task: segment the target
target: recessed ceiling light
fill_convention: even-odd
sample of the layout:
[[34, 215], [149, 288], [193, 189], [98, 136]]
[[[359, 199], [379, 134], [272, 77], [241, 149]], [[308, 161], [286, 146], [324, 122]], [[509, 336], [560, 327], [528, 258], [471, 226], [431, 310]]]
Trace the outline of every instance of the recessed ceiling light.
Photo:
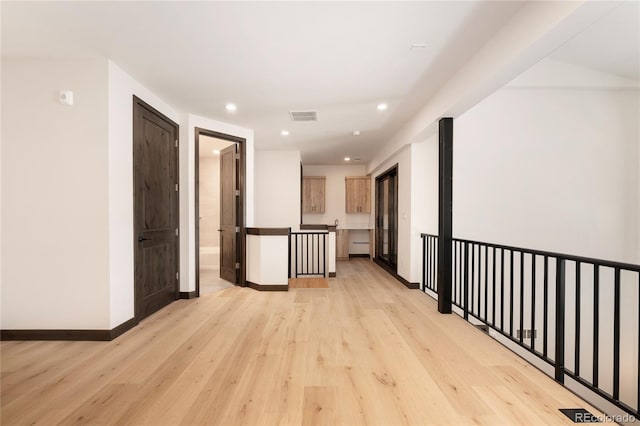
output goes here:
[[410, 50], [418, 50], [427, 48], [427, 44], [425, 43], [414, 43], [410, 46]]
[[212, 151], [214, 155], [220, 155], [220, 150], [216, 149], [215, 149]]
[[281, 133], [282, 136], [287, 136], [289, 135], [289, 131], [287, 130], [282, 130]]
[[237, 106], [235, 104], [231, 103], [227, 103], [225, 106], [225, 109], [230, 112], [235, 112], [237, 110]]
[[383, 111], [387, 109], [387, 104], [385, 103], [381, 103], [377, 105], [377, 109], [380, 111]]
[[360, 135], [360, 131], [359, 130], [355, 130], [351, 133], [355, 136], [359, 136]]
[[351, 160], [350, 157], [344, 157], [344, 161], [349, 162]]

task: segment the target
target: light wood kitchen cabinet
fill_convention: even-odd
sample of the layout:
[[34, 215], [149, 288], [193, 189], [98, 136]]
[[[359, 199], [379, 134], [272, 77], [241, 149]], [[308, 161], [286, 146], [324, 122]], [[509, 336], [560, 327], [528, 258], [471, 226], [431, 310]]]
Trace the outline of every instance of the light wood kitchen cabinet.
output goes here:
[[336, 234], [336, 258], [340, 260], [344, 260], [349, 258], [349, 230], [345, 229], [337, 229]]
[[303, 213], [325, 213], [325, 182], [326, 180], [324, 176], [304, 176], [303, 179], [302, 204], [302, 209]]
[[356, 177], [345, 177], [346, 213], [371, 213], [371, 179], [367, 176], [358, 176]]

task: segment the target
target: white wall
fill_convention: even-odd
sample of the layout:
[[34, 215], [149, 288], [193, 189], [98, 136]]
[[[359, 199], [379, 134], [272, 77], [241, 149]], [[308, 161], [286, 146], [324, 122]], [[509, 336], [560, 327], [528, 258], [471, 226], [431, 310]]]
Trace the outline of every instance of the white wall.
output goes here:
[[422, 277], [422, 244], [421, 233], [438, 234], [438, 184], [439, 160], [438, 135], [434, 132], [422, 142], [411, 144], [411, 216], [410, 236], [411, 254], [411, 282], [420, 282]]
[[[137, 96], [175, 122], [180, 121], [178, 112], [126, 73], [110, 60], [108, 66], [108, 130], [109, 148], [108, 152], [109, 168], [109, 277], [110, 299], [110, 329], [134, 317], [134, 254], [133, 179], [133, 95]], [[180, 152], [180, 170], [187, 163]], [[181, 258], [186, 254], [181, 249]], [[185, 218], [180, 211], [181, 219]]]
[[256, 227], [290, 227], [294, 230], [299, 229], [300, 219], [300, 151], [277, 151], [257, 150], [255, 154], [256, 198]]
[[418, 270], [412, 264], [422, 259], [412, 255], [412, 241], [419, 235], [420, 231], [412, 231], [411, 221], [412, 187], [414, 184], [412, 181], [412, 150], [411, 145], [408, 145], [379, 166], [372, 174], [372, 200], [375, 200], [375, 178], [379, 176], [387, 170], [396, 164], [398, 165], [398, 219], [397, 258], [398, 262], [397, 267], [397, 274], [411, 282], [419, 282], [420, 278], [420, 273], [416, 274], [411, 271]]
[[[303, 215], [303, 223], [308, 224], [323, 224], [334, 225], [336, 218], [339, 222], [339, 228], [353, 228], [368, 229], [373, 227], [372, 215], [356, 213], [354, 214], [346, 214], [346, 210], [345, 199], [346, 195], [345, 176], [366, 176], [365, 165], [304, 165], [302, 173], [306, 176], [326, 176], [325, 189], [325, 213], [321, 214], [317, 214], [307, 213]], [[372, 211], [374, 206], [372, 200]]]
[[[2, 58], [2, 67], [2, 318], [2, 329], [109, 329], [109, 256], [108, 177], [107, 60], [15, 60]], [[58, 103], [58, 92], [62, 89], [74, 90], [74, 106], [65, 106]]]
[[530, 78], [525, 88], [512, 85], [495, 93], [456, 120], [454, 126], [454, 235], [458, 237], [578, 255], [636, 263], [640, 261], [640, 236], [638, 226], [638, 128], [639, 106], [637, 89], [607, 89], [603, 87], [533, 87]]
[[220, 235], [218, 230], [220, 227], [220, 156], [201, 156], [199, 159], [199, 187], [200, 247], [219, 247], [220, 243]]
[[251, 235], [247, 235], [247, 280], [253, 283], [263, 285], [288, 285], [289, 266], [287, 262], [289, 246], [288, 236]]
[[180, 251], [181, 255], [180, 264], [181, 283], [180, 287], [183, 292], [195, 291], [195, 256], [197, 255], [195, 245], [195, 154], [195, 127], [201, 128], [245, 139], [246, 171], [245, 192], [245, 226], [250, 227], [255, 225], [254, 214], [254, 135], [253, 130], [214, 120], [191, 114], [183, 114], [180, 121], [180, 215], [181, 219], [180, 230]]

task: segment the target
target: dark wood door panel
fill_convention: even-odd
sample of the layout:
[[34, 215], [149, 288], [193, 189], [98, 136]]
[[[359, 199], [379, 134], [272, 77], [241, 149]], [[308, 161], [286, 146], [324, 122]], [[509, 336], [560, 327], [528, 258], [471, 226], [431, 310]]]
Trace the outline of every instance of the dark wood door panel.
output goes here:
[[135, 316], [140, 320], [176, 299], [179, 292], [178, 269], [179, 248], [177, 231], [179, 224], [179, 211], [177, 186], [178, 168], [178, 154], [176, 144], [178, 133], [178, 125], [134, 97], [134, 213], [135, 261]]
[[235, 264], [239, 261], [238, 238], [238, 228], [239, 224], [238, 215], [239, 208], [238, 207], [239, 197], [237, 192], [238, 188], [237, 145], [236, 143], [221, 151], [220, 160], [220, 271], [220, 277], [232, 283], [237, 284], [239, 280], [238, 271]]
[[175, 167], [173, 160], [175, 145], [168, 130], [161, 127], [147, 117], [143, 116], [144, 124], [144, 145], [142, 153], [142, 161], [144, 185], [143, 194], [144, 230], [172, 229], [174, 225], [174, 212], [172, 206], [174, 202], [176, 177], [174, 173]]

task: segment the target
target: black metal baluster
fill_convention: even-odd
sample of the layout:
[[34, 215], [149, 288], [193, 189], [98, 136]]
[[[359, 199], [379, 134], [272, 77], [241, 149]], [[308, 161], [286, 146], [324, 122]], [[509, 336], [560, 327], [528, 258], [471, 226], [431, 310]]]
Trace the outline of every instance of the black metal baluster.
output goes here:
[[474, 311], [475, 295], [475, 244], [472, 243], [471, 248], [471, 273], [470, 278], [471, 282], [470, 283], [471, 287], [470, 300], [470, 311], [473, 315]]
[[543, 290], [543, 351], [543, 355], [546, 360], [548, 352], [548, 257], [546, 254], [544, 257]]
[[576, 263], [575, 282], [575, 332], [574, 337], [575, 341], [574, 346], [574, 374], [579, 377], [580, 371], [580, 339], [581, 317], [581, 264], [578, 260]]
[[620, 268], [615, 266], [614, 271], [614, 332], [613, 379], [613, 399], [618, 402], [620, 398], [619, 392], [620, 388], [620, 291], [621, 293], [620, 284]]
[[464, 319], [468, 321], [468, 310], [469, 288], [468, 290], [469, 282], [469, 255], [468, 257], [469, 252], [468, 243], [464, 241], [464, 276], [463, 281], [464, 289], [463, 287], [464, 309]]
[[496, 324], [495, 317], [496, 291], [496, 250], [495, 245], [492, 250], [493, 251], [492, 260], [492, 324], [495, 328]]
[[482, 288], [482, 282], [481, 278], [482, 270], [482, 246], [478, 243], [478, 248], [477, 283], [477, 297], [476, 308], [477, 318], [481, 320], [481, 310]]
[[322, 265], [323, 275], [327, 274], [326, 273], [326, 234], [322, 234]]
[[504, 276], [505, 268], [504, 263], [504, 248], [500, 248], [501, 254], [501, 296], [500, 303], [501, 301], [500, 310], [500, 329], [503, 333], [504, 331]]
[[509, 327], [510, 331], [509, 335], [513, 337], [513, 319], [514, 315], [513, 308], [514, 298], [513, 294], [514, 290], [514, 281], [513, 283], [514, 275], [514, 271], [513, 258], [514, 260], [513, 250], [510, 250], [510, 322]]
[[565, 260], [560, 258], [556, 258], [556, 308], [555, 357], [555, 380], [563, 384], [564, 384], [564, 355], [565, 325]]
[[440, 253], [437, 249], [438, 245], [438, 239], [434, 237], [433, 242], [433, 287], [434, 291], [438, 292], [438, 263], [440, 260], [439, 261], [438, 257]]
[[487, 314], [488, 308], [488, 246], [485, 246], [485, 263], [484, 270], [485, 274], [484, 275], [485, 278], [484, 283], [485, 294], [483, 295], [485, 296], [484, 301], [484, 321], [488, 323], [488, 312]]
[[535, 352], [536, 330], [535, 324], [536, 306], [536, 255], [532, 253], [532, 257], [531, 260], [532, 264], [531, 291], [532, 299], [531, 322], [531, 328], [532, 332], [531, 337], [531, 343], [530, 345], [532, 352]]
[[520, 252], [520, 305], [519, 309], [520, 337], [520, 344], [523, 345], [524, 331], [524, 252]]
[[298, 234], [295, 234], [295, 276], [297, 279], [298, 275]]
[[307, 239], [307, 263], [306, 274], [309, 274], [309, 253], [311, 253], [311, 250], [309, 250], [309, 234], [304, 234], [304, 238], [305, 236]]
[[457, 296], [458, 266], [458, 243], [454, 240], [453, 245], [454, 254], [453, 252], [453, 274], [452, 295], [453, 303], [457, 305]]
[[599, 265], [594, 264], [594, 289], [593, 298], [594, 302], [593, 309], [593, 373], [592, 382], [594, 387], [597, 388], [599, 381], [599, 274]]
[[432, 290], [435, 286], [434, 285], [434, 281], [437, 280], [436, 266], [437, 264], [436, 259], [437, 245], [435, 245], [435, 240], [434, 238], [430, 238], [431, 251], [430, 260], [431, 264], [430, 271], [430, 287]]
[[[426, 256], [426, 236], [423, 235], [421, 236], [422, 240], [422, 252], [423, 256], [422, 263], [422, 288], [424, 292], [426, 289], [426, 260], [425, 262]], [[371, 241], [370, 244], [372, 243]]]
[[289, 228], [288, 243], [288, 278], [291, 278], [292, 267], [291, 262], [292, 262], [291, 243], [291, 228]]

